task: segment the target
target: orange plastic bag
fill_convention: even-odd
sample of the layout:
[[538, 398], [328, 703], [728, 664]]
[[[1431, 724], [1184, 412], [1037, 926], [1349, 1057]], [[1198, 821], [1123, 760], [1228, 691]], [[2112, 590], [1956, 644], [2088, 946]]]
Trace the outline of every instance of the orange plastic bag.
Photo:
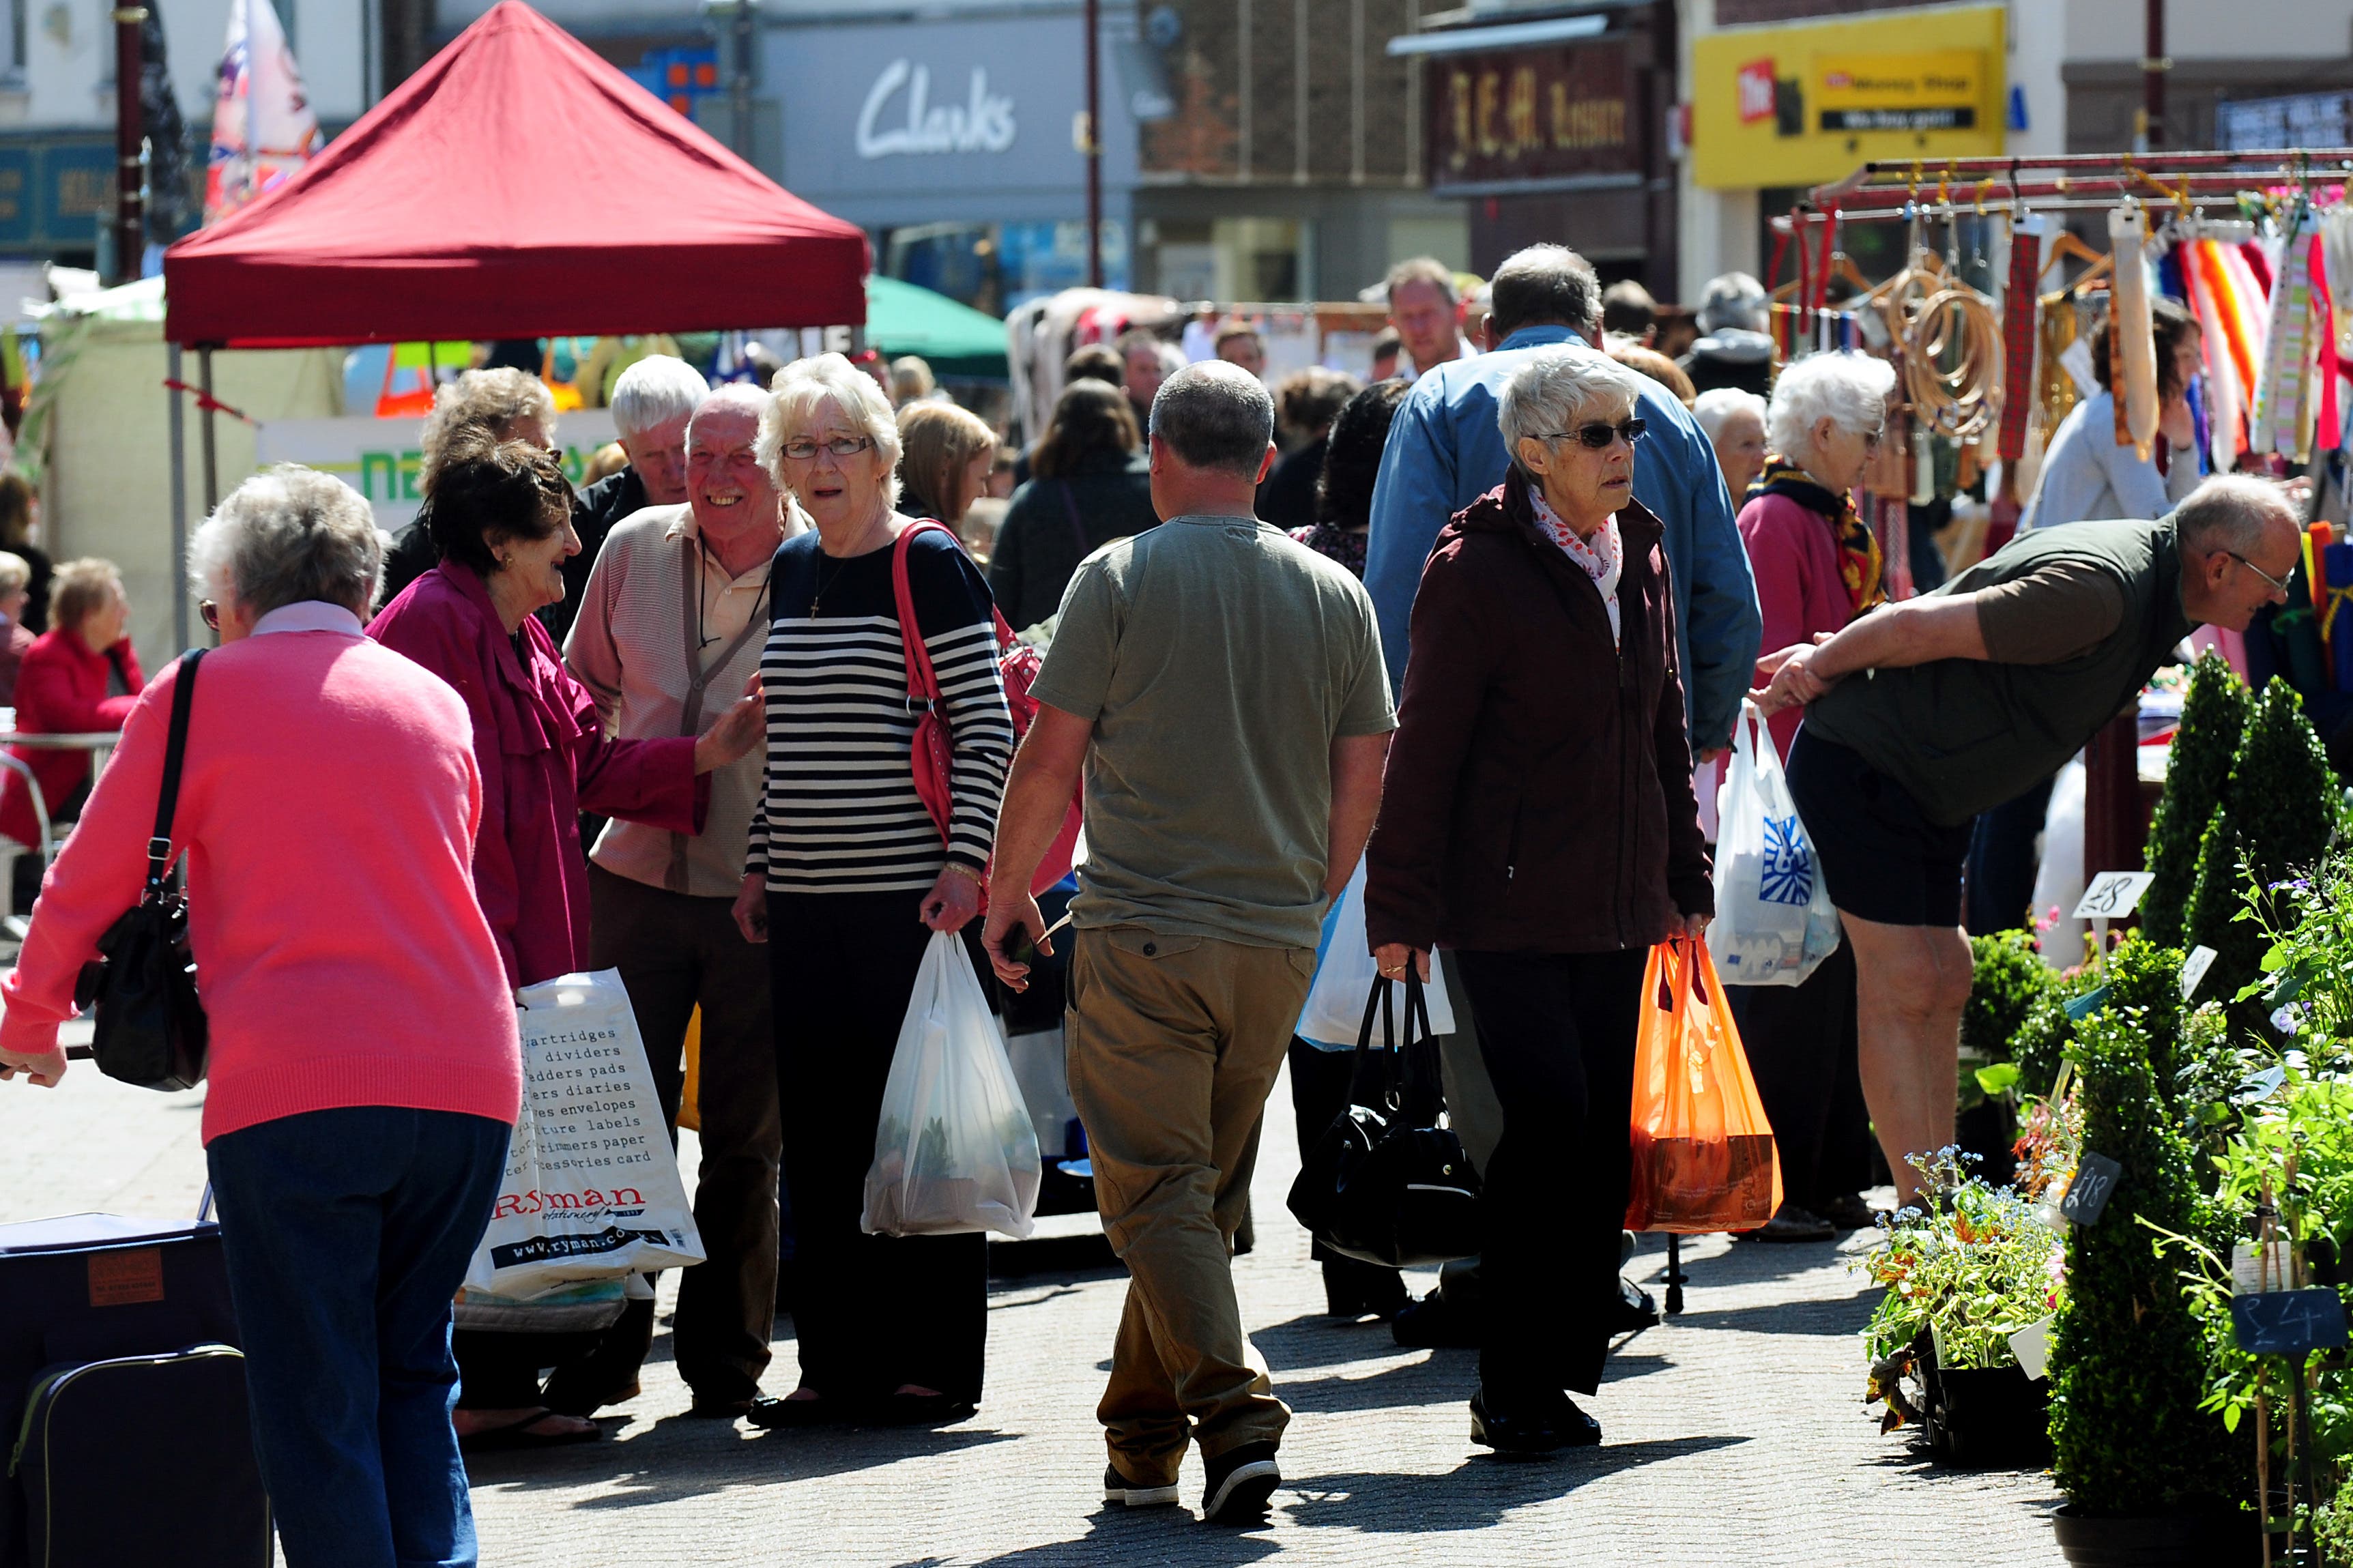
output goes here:
[[1652, 948], [1647, 963], [1636, 1053], [1630, 1138], [1631, 1174], [1626, 1229], [1691, 1234], [1752, 1229], [1767, 1222], [1781, 1203], [1782, 1190], [1776, 1144], [1704, 940], [1677, 937]]

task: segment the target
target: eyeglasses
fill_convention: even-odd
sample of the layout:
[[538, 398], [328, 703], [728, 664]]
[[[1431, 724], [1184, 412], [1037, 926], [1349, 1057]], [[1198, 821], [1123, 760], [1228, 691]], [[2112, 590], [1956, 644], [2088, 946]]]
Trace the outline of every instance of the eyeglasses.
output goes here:
[[1862, 444], [1866, 452], [1875, 451], [1882, 445], [1885, 436], [1884, 426], [1874, 429], [1862, 437]]
[[822, 449], [839, 459], [847, 459], [871, 447], [874, 444], [871, 437], [836, 437], [821, 443], [805, 439], [787, 443], [781, 448], [784, 456], [795, 461], [808, 461], [814, 459]]
[[1602, 422], [1587, 423], [1571, 431], [1544, 434], [1539, 438], [1548, 441], [1574, 438], [1586, 447], [1596, 451], [1607, 449], [1614, 440], [1622, 437], [1630, 447], [1638, 442], [1647, 431], [1647, 421], [1641, 417], [1632, 417], [1613, 425]]
[[213, 600], [201, 601], [198, 606], [199, 615], [206, 627], [215, 631], [219, 630], [219, 618], [218, 606]]
[[2258, 576], [2284, 597], [2290, 596], [2290, 587], [2288, 583], [2274, 576], [2237, 552], [2225, 550], [2223, 552]]

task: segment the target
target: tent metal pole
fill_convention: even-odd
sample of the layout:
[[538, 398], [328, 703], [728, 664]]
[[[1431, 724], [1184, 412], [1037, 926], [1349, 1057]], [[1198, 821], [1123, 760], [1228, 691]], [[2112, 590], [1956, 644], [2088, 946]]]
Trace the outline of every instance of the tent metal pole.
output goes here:
[[185, 448], [185, 408], [179, 386], [183, 382], [182, 348], [176, 343], [167, 344], [168, 376], [171, 382], [169, 417], [169, 485], [173, 553], [174, 647], [188, 647], [190, 636], [187, 574], [186, 468]]
[[202, 345], [198, 351], [201, 391], [201, 437], [206, 515], [209, 516], [218, 500], [215, 404], [213, 372], [213, 351], [211, 345]]

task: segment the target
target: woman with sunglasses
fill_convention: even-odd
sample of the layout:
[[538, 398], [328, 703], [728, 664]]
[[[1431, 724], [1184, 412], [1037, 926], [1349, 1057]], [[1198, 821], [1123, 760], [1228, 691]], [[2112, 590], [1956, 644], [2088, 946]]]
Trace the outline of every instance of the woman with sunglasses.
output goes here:
[[[1862, 353], [1841, 351], [1799, 359], [1781, 372], [1767, 410], [1764, 467], [1739, 513], [1738, 523], [1757, 584], [1767, 648], [1782, 648], [1834, 633], [1886, 598], [1878, 542], [1853, 505], [1852, 491], [1878, 447], [1895, 374], [1890, 363]], [[1843, 945], [1799, 987], [1736, 987], [1732, 992], [1762, 1101], [1777, 1135], [1786, 1200], [1770, 1222], [1743, 1238], [1775, 1243], [1819, 1242], [1873, 1223], [1860, 1191], [1870, 1180], [1870, 1135], [1859, 1074], [1853, 954]], [[1802, 713], [1793, 707], [1770, 719], [1770, 742], [1785, 762]]]
[[1433, 946], [1454, 949], [1504, 1125], [1482, 1172], [1488, 1317], [1471, 1436], [1497, 1450], [1533, 1453], [1600, 1441], [1600, 1426], [1567, 1395], [1597, 1392], [1617, 1300], [1620, 1230], [1628, 1195], [1630, 1112], [1639, 997], [1648, 949], [1672, 935], [1702, 931], [1713, 912], [1710, 868], [1699, 825], [1661, 522], [1631, 496], [1638, 386], [1632, 373], [1588, 349], [1567, 348], [1531, 360], [1502, 391], [1498, 425], [1514, 460], [1503, 484], [1457, 515], [1438, 538], [1412, 606], [1410, 660], [1368, 862], [1367, 931], [1381, 973], [1401, 979], [1409, 963], [1426, 978]]

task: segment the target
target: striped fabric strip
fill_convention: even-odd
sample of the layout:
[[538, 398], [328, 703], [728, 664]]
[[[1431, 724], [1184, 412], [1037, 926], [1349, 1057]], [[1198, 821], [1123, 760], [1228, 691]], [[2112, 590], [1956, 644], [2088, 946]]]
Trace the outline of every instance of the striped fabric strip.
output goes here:
[[899, 623], [895, 616], [781, 617], [774, 623], [760, 665], [766, 704], [767, 770], [762, 806], [752, 826], [746, 874], [764, 874], [772, 891], [825, 893], [927, 889], [949, 856], [976, 868], [987, 862], [1014, 741], [997, 665], [993, 627], [987, 621], [958, 626], [924, 639], [936, 668], [952, 742], [951, 778], [955, 799], [951, 841], [944, 846], [915, 788], [910, 756], [917, 715], [909, 710]]

